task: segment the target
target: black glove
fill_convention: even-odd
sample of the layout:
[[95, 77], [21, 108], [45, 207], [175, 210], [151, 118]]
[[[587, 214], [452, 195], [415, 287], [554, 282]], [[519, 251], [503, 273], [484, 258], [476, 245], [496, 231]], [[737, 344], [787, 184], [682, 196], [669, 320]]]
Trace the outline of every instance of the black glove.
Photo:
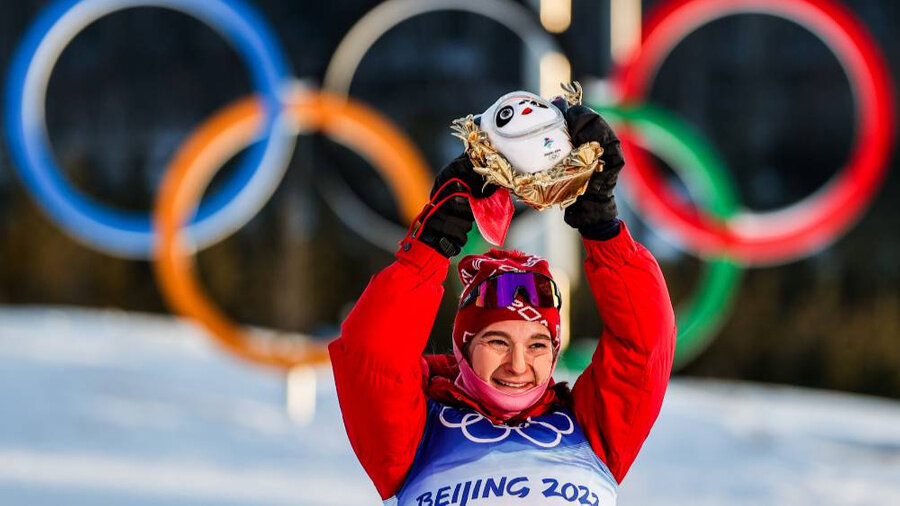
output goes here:
[[[418, 239], [448, 258], [457, 255], [465, 245], [474, 219], [467, 197], [458, 195], [445, 200], [447, 196], [457, 193], [471, 194], [476, 198], [484, 198], [490, 196], [498, 188], [494, 185], [485, 185], [485, 177], [474, 172], [469, 156], [463, 153], [442, 169], [436, 177], [431, 193], [431, 199], [420, 218], [424, 221], [418, 232]], [[470, 189], [456, 181], [443, 185], [454, 178], [463, 181]]]
[[564, 216], [566, 223], [575, 228], [586, 238], [605, 240], [618, 234], [619, 226], [617, 209], [613, 193], [619, 173], [624, 165], [620, 143], [614, 132], [598, 113], [583, 105], [577, 105], [567, 109], [564, 114], [573, 146], [577, 147], [587, 142], [598, 141], [605, 151], [601, 157], [604, 164], [603, 172], [594, 172], [590, 179], [586, 191], [571, 205], [565, 209]]

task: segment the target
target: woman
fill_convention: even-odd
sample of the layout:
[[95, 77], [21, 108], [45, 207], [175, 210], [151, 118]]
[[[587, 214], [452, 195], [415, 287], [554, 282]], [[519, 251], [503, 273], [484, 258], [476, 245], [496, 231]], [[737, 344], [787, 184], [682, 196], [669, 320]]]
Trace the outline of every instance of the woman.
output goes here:
[[552, 380], [560, 349], [559, 296], [545, 259], [499, 249], [461, 259], [458, 270], [464, 286], [452, 333], [453, 355], [422, 357], [441, 298], [450, 258], [460, 252], [473, 221], [466, 194], [480, 199], [493, 193], [463, 155], [440, 172], [417, 231], [402, 242], [395, 262], [374, 277], [343, 325], [341, 337], [329, 346], [347, 435], [357, 455], [383, 500], [402, 505], [432, 506], [476, 504], [615, 504], [617, 484], [622, 481], [657, 417], [671, 370], [675, 338], [674, 314], [660, 269], [648, 250], [634, 241], [617, 215], [613, 192], [623, 161], [617, 137], [597, 113], [582, 105], [564, 111], [574, 146], [597, 140], [604, 148], [604, 171], [593, 174], [586, 193], [565, 210], [565, 222], [580, 231], [587, 256], [584, 270], [605, 326], [591, 363], [571, 389]]

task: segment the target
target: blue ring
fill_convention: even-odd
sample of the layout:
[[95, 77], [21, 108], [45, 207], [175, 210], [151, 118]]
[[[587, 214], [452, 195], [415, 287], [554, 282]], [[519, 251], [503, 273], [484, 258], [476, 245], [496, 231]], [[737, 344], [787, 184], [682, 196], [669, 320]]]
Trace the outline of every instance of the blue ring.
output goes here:
[[[72, 187], [64, 177], [52, 154], [46, 130], [43, 103], [26, 111], [25, 86], [40, 45], [74, 8], [99, 8], [102, 12], [74, 22], [78, 26], [69, 32], [73, 37], [91, 23], [104, 16], [123, 9], [146, 6], [168, 8], [194, 17], [212, 27], [230, 42], [249, 68], [255, 90], [265, 105], [266, 116], [260, 138], [266, 140], [251, 147], [233, 174], [219, 190], [205, 199], [190, 225], [191, 235], [198, 242], [210, 243], [230, 233], [236, 219], [227, 207], [232, 202], [251, 211], [238, 197], [261, 167], [268, 150], [278, 143], [278, 135], [272, 135], [282, 107], [281, 92], [288, 76], [287, 61], [271, 30], [254, 9], [239, 0], [61, 0], [44, 10], [29, 28], [13, 57], [6, 86], [5, 103], [6, 135], [17, 170], [26, 186], [49, 215], [74, 237], [110, 254], [139, 258], [151, 258], [155, 238], [150, 213], [121, 211], [96, 203]], [[58, 57], [58, 53], [48, 58], [47, 80]], [[196, 237], [200, 224], [207, 224], [206, 237]], [[213, 224], [218, 213], [226, 218]], [[38, 100], [45, 100], [46, 88]], [[236, 214], [246, 215], [245, 209]]]

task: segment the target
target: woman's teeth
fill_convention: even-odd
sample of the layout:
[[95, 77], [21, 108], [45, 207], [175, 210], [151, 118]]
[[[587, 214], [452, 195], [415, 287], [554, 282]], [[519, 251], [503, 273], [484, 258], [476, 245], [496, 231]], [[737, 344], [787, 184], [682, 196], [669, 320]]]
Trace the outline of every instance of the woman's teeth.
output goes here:
[[515, 383], [503, 381], [495, 378], [494, 381], [503, 386], [505, 386], [513, 388], [521, 388], [529, 384], [527, 383]]

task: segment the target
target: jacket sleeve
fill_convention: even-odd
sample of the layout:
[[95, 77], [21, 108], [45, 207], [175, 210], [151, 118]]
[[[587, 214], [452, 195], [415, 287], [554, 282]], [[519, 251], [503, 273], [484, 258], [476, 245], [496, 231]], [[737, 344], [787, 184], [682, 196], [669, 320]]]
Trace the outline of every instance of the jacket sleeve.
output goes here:
[[594, 450], [607, 465], [615, 478], [620, 483], [631, 466], [659, 413], [672, 368], [676, 333], [674, 314], [666, 286], [658, 264], [646, 248], [633, 240], [623, 222], [618, 236], [605, 241], [583, 240], [587, 253], [585, 272], [600, 315], [604, 322], [604, 329], [590, 364], [577, 380], [572, 390], [575, 415]]
[[425, 427], [426, 417], [426, 401], [423, 389], [422, 357], [443, 293], [443, 283], [448, 270], [449, 260], [417, 240], [407, 239], [410, 247], [397, 253], [397, 260], [373, 277], [342, 326], [341, 336], [329, 345], [338, 397], [346, 430], [351, 444], [359, 460], [383, 499], [393, 496], [402, 484], [412, 463]]

